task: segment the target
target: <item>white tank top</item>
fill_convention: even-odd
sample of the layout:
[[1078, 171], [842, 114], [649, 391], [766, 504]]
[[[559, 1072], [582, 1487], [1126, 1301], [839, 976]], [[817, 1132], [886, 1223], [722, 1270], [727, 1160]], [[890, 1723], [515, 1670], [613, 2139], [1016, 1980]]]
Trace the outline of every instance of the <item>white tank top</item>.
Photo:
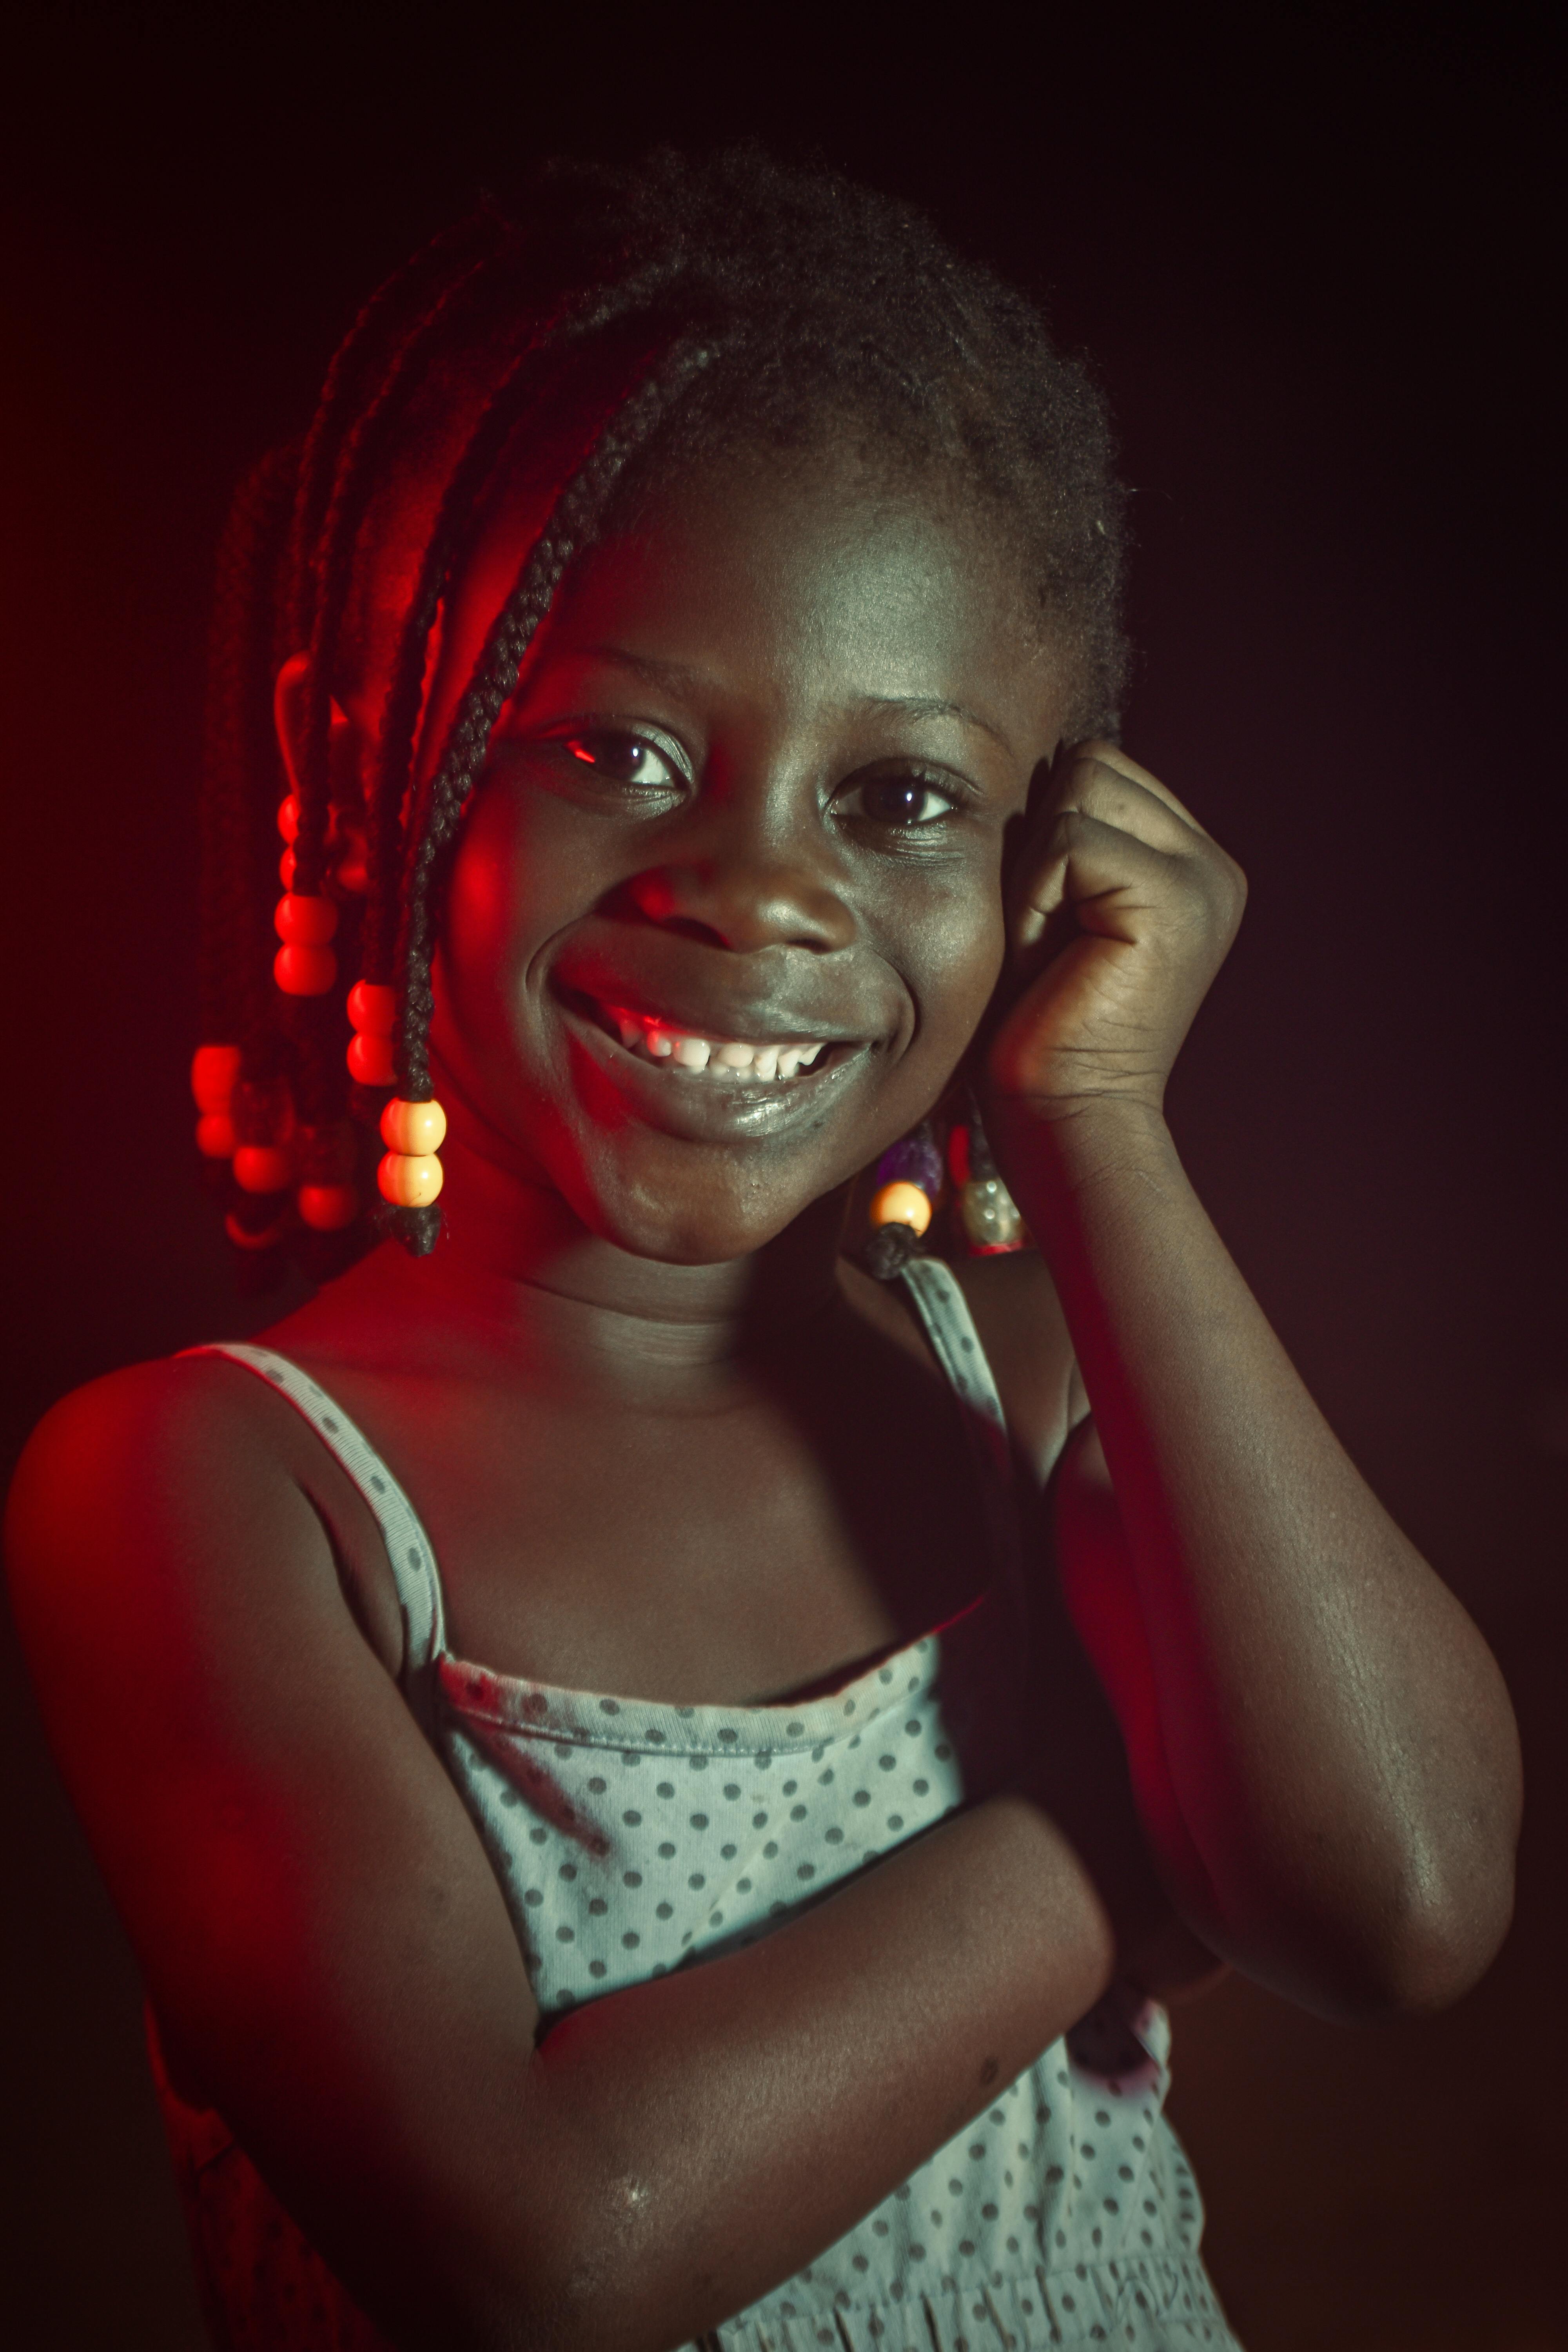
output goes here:
[[[1004, 1412], [963, 1295], [944, 1264], [926, 1258], [903, 1276], [959, 1404], [976, 1464], [991, 1588], [959, 1615], [826, 1696], [759, 1706], [680, 1706], [545, 1685], [454, 1657], [447, 1648], [438, 1568], [422, 1525], [391, 1472], [335, 1402], [297, 1366], [256, 1346], [216, 1348], [272, 1384], [313, 1427], [364, 1498], [384, 1533], [405, 1625], [405, 1694], [468, 1808], [501, 1888], [542, 2018], [749, 1942], [1001, 1781], [1023, 1699], [1022, 1587]], [[1170, 2036], [1163, 2010], [1119, 1986], [932, 2158], [803, 2271], [701, 2340], [707, 2352], [1004, 2352], [1101, 2343], [1152, 2352], [1180, 2346], [1237, 2352], [1198, 2254], [1203, 2208], [1163, 2110]], [[208, 2314], [219, 2347], [371, 2352], [384, 2342], [279, 2206], [218, 2116], [189, 2109], [170, 2089], [150, 2025], [153, 2063]]]

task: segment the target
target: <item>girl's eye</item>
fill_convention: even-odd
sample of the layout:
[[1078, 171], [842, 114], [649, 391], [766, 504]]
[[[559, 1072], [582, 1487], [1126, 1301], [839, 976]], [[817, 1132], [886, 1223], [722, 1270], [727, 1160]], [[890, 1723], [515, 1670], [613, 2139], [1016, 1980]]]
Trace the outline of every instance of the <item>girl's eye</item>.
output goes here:
[[598, 730], [564, 739], [563, 747], [573, 758], [616, 782], [663, 791], [678, 788], [684, 781], [670, 756], [645, 738], [619, 730]]
[[907, 830], [931, 824], [952, 814], [957, 804], [957, 793], [938, 787], [922, 779], [906, 774], [868, 778], [856, 784], [839, 803], [843, 813], [893, 828]]

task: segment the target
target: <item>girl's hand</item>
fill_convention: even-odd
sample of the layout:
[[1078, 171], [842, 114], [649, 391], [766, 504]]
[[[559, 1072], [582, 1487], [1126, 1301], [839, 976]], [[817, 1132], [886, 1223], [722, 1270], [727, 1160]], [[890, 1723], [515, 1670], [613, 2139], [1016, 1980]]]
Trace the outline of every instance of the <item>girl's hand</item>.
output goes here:
[[1024, 1109], [1049, 1118], [1113, 1097], [1160, 1113], [1166, 1078], [1195, 1012], [1235, 937], [1247, 893], [1243, 873], [1164, 785], [1109, 741], [1094, 740], [1058, 752], [1048, 795], [1019, 858], [1008, 896], [1009, 965], [1002, 985], [1014, 998], [988, 1048], [986, 1092], [999, 1112]]

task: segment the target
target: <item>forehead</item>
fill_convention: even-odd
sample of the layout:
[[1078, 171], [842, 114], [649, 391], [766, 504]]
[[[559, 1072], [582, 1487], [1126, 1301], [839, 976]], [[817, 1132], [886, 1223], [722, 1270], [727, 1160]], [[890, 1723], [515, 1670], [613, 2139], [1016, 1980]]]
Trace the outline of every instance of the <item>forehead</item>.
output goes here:
[[[692, 668], [737, 694], [797, 711], [876, 697], [940, 699], [969, 707], [1023, 750], [1051, 729], [1062, 699], [1062, 664], [1040, 624], [1031, 582], [998, 514], [950, 473], [889, 463], [858, 448], [738, 450], [690, 466], [630, 503], [613, 529], [573, 567], [524, 674], [605, 644], [657, 663]], [[548, 510], [549, 492], [534, 467], [513, 476], [482, 534], [449, 619], [454, 672], [504, 601]]]

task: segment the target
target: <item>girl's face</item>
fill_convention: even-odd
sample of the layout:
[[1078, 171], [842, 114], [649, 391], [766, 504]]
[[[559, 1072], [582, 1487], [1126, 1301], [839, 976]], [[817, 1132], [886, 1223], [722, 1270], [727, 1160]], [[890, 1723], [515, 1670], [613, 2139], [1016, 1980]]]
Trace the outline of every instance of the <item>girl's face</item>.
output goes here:
[[[999, 530], [941, 482], [888, 482], [848, 457], [729, 458], [663, 494], [581, 565], [533, 646], [459, 836], [435, 966], [434, 1075], [458, 1143], [526, 1181], [552, 1182], [592, 1230], [639, 1256], [713, 1264], [757, 1248], [921, 1118], [942, 1090], [984, 1013], [1002, 964], [1004, 836], [1058, 741], [1066, 690]], [[432, 699], [439, 724], [540, 522], [521, 492], [493, 520], [448, 619]]]

